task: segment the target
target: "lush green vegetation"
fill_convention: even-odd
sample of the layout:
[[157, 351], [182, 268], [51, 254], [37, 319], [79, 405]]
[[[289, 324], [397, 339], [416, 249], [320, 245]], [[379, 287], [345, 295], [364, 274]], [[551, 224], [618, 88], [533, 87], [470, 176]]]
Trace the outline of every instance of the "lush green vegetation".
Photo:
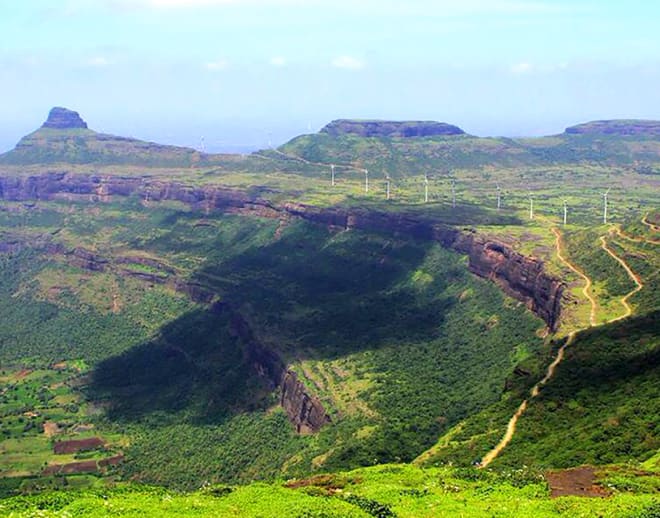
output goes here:
[[[556, 257], [551, 226], [560, 224], [563, 199], [569, 206], [569, 224], [562, 229], [566, 255], [593, 280], [600, 324], [623, 314], [622, 298], [636, 286], [622, 266], [602, 249], [600, 238], [641, 277], [645, 287], [630, 300], [635, 316], [579, 333], [552, 381], [530, 403], [512, 443], [492, 465], [503, 473], [439, 467], [446, 462], [468, 467], [498, 442], [509, 418], [557, 352], [563, 338], [537, 336], [542, 323], [492, 283], [468, 274], [464, 258], [435, 244], [406, 236], [331, 229], [298, 221], [201, 212], [179, 202], [146, 202], [135, 196], [96, 203], [86, 200], [6, 202], [0, 211], [0, 241], [11, 244], [0, 257], [0, 452], [0, 494], [78, 487], [82, 490], [12, 498], [0, 503], [0, 511], [20, 516], [43, 510], [45, 515], [165, 513], [264, 516], [434, 516], [441, 514], [654, 516], [657, 512], [657, 476], [634, 469], [657, 470], [660, 429], [658, 399], [658, 255], [655, 232], [639, 219], [660, 200], [654, 179], [643, 163], [630, 164], [639, 140], [584, 135], [525, 140], [442, 137], [419, 139], [366, 139], [320, 135], [299, 137], [282, 148], [244, 157], [221, 157], [212, 165], [196, 153], [125, 140], [120, 155], [106, 156], [99, 135], [89, 131], [55, 138], [42, 132], [24, 142], [31, 161], [73, 161], [72, 172], [88, 172], [81, 163], [99, 163], [99, 174], [148, 174], [150, 182], [172, 179], [190, 184], [240, 187], [277, 203], [293, 199], [320, 206], [340, 205], [429, 218], [489, 234], [524, 253], [545, 259], [550, 272], [567, 275], [567, 267]], [[297, 436], [279, 404], [273, 382], [251, 356], [252, 339], [275, 352], [323, 404], [333, 421], [316, 435]], [[600, 501], [551, 500], [536, 468], [630, 462], [601, 475], [615, 496]], [[103, 473], [39, 476], [46, 465], [98, 458], [121, 451], [125, 462]], [[283, 487], [276, 479], [395, 462], [409, 462], [436, 443], [426, 470], [400, 465], [375, 467]], [[573, 280], [562, 323], [562, 336], [585, 322], [580, 278], [569, 272]], [[55, 439], [88, 437], [102, 434], [108, 449], [63, 456], [52, 453]], [[372, 180], [370, 194], [363, 194], [363, 172], [339, 166], [337, 188], [328, 188], [328, 163], [370, 168]], [[610, 216], [625, 234], [600, 224], [603, 185], [612, 185]], [[656, 161], [656, 142], [645, 140], [640, 160]], [[97, 269], [72, 253], [81, 247], [102, 261]], [[243, 337], [231, 323], [240, 314], [254, 336]], [[392, 175], [394, 200], [384, 201], [384, 174]], [[431, 203], [422, 203], [422, 174], [429, 174]], [[126, 478], [171, 489], [107, 483]], [[213, 294], [213, 304], [192, 303], [195, 292]], [[503, 209], [495, 210], [494, 184], [502, 185]], [[535, 219], [528, 219], [528, 188], [534, 192]], [[450, 178], [456, 179], [458, 206], [452, 208]], [[10, 171], [25, 176], [40, 172], [33, 166]], [[244, 488], [220, 485], [264, 481]], [[125, 164], [150, 165], [148, 171]]]
[[603, 476], [612, 487], [613, 497], [597, 499], [566, 497], [553, 500], [549, 498], [546, 485], [535, 473], [524, 470], [514, 470], [499, 474], [468, 469], [457, 470], [448, 468], [423, 470], [406, 465], [384, 465], [350, 472], [270, 484], [253, 484], [241, 487], [211, 484], [193, 493], [181, 494], [164, 489], [131, 484], [74, 491], [64, 491], [14, 497], [0, 502], [0, 512], [17, 518], [37, 515], [48, 517], [79, 515], [94, 517], [111, 516], [172, 516], [311, 517], [416, 517], [457, 516], [473, 517], [490, 516], [530, 517], [545, 516], [587, 516], [641, 518], [656, 516], [660, 507], [654, 490], [658, 483], [658, 476], [648, 477], [634, 488], [629, 485], [636, 479], [621, 473]]

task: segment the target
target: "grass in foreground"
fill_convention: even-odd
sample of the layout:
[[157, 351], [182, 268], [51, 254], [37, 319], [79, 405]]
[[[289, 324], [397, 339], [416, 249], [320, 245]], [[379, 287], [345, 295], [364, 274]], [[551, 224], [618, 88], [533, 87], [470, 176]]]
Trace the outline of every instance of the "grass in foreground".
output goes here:
[[315, 517], [362, 517], [513, 516], [518, 517], [563, 516], [636, 517], [657, 516], [660, 505], [657, 494], [657, 476], [648, 473], [644, 484], [629, 484], [634, 477], [601, 474], [607, 498], [564, 497], [552, 499], [542, 475], [526, 470], [516, 470], [498, 473], [473, 469], [435, 468], [425, 470], [407, 465], [381, 465], [340, 474], [316, 476], [310, 479], [243, 486], [206, 486], [195, 492], [178, 493], [160, 488], [127, 484], [76, 491], [71, 490], [13, 497], [0, 502], [0, 515], [16, 517], [40, 516], [49, 517], [80, 516], [98, 517], [113, 516], [168, 516]]

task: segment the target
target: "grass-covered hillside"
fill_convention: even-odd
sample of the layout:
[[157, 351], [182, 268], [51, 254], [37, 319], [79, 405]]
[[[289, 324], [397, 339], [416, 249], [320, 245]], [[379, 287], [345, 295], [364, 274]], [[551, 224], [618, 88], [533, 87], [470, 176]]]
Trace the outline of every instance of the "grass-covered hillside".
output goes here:
[[22, 138], [13, 150], [0, 155], [0, 164], [13, 165], [46, 164], [83, 164], [130, 165], [148, 167], [182, 167], [186, 168], [217, 163], [207, 155], [188, 148], [156, 144], [135, 139], [99, 133], [85, 128], [60, 129], [52, 128], [42, 128]]
[[[658, 341], [660, 216], [655, 135], [596, 133], [592, 127], [545, 139], [481, 139], [467, 135], [389, 138], [323, 134], [299, 137], [283, 147], [244, 157], [221, 157], [212, 165], [196, 152], [106, 137], [88, 130], [80, 119], [67, 128], [67, 112], [3, 157], [0, 215], [0, 491], [0, 513], [22, 516], [39, 511], [56, 516], [130, 513], [260, 516], [553, 516], [654, 516], [658, 511]], [[541, 320], [492, 281], [470, 274], [465, 256], [409, 233], [312, 223], [293, 214], [308, 210], [388, 214], [395, 221], [432, 220], [500, 243], [543, 262], [545, 271], [566, 283], [558, 330], [550, 335]], [[296, 418], [282, 398], [282, 373], [296, 377], [298, 400], [312, 401], [328, 417], [315, 433], [296, 433]], [[205, 194], [229, 187], [246, 193], [245, 202], [216, 210]], [[90, 194], [79, 181], [58, 192], [56, 180], [59, 176], [94, 175], [99, 187]], [[597, 500], [555, 499], [566, 482], [570, 493], [607, 496]], [[103, 191], [103, 178], [121, 177], [112, 194]], [[152, 192], [179, 192], [178, 201], [150, 197]], [[603, 221], [604, 193], [608, 187], [607, 221]], [[331, 185], [330, 164], [336, 164], [336, 185]], [[487, 470], [475, 468], [487, 458]]]
[[352, 134], [334, 135], [320, 133], [296, 137], [279, 149], [284, 153], [299, 156], [310, 162], [321, 163], [333, 163], [371, 169], [379, 174], [387, 174], [395, 178], [424, 174], [435, 175], [450, 175], [455, 169], [543, 167], [571, 164], [592, 163], [631, 167], [642, 174], [654, 175], [656, 170], [650, 165], [660, 161], [660, 142], [657, 135], [617, 135], [593, 133], [575, 134], [564, 133], [556, 136], [522, 139], [479, 137], [468, 135], [445, 135], [417, 138], [395, 137], [363, 137]]
[[524, 518], [541, 516], [643, 518], [658, 516], [660, 504], [656, 496], [660, 479], [656, 473], [647, 472], [644, 477], [635, 476], [631, 470], [607, 468], [598, 473], [592, 490], [599, 498], [568, 496], [552, 499], [542, 476], [525, 469], [510, 470], [501, 473], [481, 472], [470, 469], [435, 468], [423, 470], [406, 465], [385, 465], [348, 472], [269, 483], [257, 483], [246, 486], [208, 485], [196, 492], [182, 494], [162, 488], [121, 484], [114, 487], [98, 487], [82, 491], [66, 490], [35, 495], [13, 497], [0, 502], [0, 513], [15, 517], [42, 516], [46, 517], [75, 516], [103, 517], [110, 516], [256, 517], [265, 518], [294, 517], [354, 517], [409, 518], [447, 516], [479, 517], [492, 516]]
[[[144, 207], [131, 199], [113, 204], [43, 202], [31, 207], [11, 203], [1, 215], [5, 238], [21, 249], [3, 256], [1, 357], [10, 377], [23, 370], [51, 369], [62, 362], [82, 361], [82, 371], [62, 381], [80, 408], [87, 409], [62, 419], [62, 437], [75, 438], [78, 425], [93, 425], [100, 435], [124, 437], [122, 472], [129, 477], [181, 487], [196, 488], [205, 481], [239, 481], [412, 459], [434, 443], [443, 431], [497, 399], [500, 388], [516, 363], [542, 346], [535, 333], [543, 324], [518, 303], [507, 299], [498, 287], [469, 273], [461, 256], [428, 242], [352, 230], [348, 232], [301, 222], [215, 214], [199, 214], [180, 204]], [[247, 322], [256, 338], [300, 376], [310, 393], [319, 398], [333, 421], [314, 436], [298, 436], [277, 403], [277, 392], [253, 367], [245, 337], [237, 336], [231, 324], [237, 314]], [[42, 448], [55, 438], [43, 438], [44, 422], [52, 420], [49, 398], [39, 404], [19, 398], [19, 407], [6, 407], [9, 446], [19, 457], [24, 443], [25, 463], [18, 458], [10, 471], [15, 475], [38, 475], [31, 451], [38, 437]], [[215, 295], [216, 307], [193, 302], [174, 289], [175, 279]], [[8, 424], [27, 412], [37, 412], [29, 429]], [[60, 464], [64, 460], [39, 450], [41, 465]], [[48, 395], [53, 390], [47, 383], [40, 388]]]

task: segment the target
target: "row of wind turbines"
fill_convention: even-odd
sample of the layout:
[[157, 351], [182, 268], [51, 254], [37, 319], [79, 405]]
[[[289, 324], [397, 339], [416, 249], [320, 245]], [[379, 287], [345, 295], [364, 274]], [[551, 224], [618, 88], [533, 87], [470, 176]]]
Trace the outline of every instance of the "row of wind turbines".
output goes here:
[[[607, 224], [608, 220], [608, 195], [611, 188], [609, 188], [602, 194], [603, 198], [603, 224]], [[429, 177], [425, 173], [423, 182], [424, 186], [424, 203], [429, 203]], [[365, 194], [369, 194], [369, 172], [367, 168], [361, 169], [352, 167], [352, 169], [361, 170], [365, 174], [364, 187]], [[502, 190], [498, 182], [496, 183], [497, 203], [497, 211], [500, 211], [502, 206]], [[534, 198], [531, 190], [529, 193], [529, 220], [534, 219]], [[387, 173], [385, 177], [386, 191], [386, 199], [391, 200], [391, 178]], [[455, 180], [451, 177], [452, 208], [456, 208], [456, 197]], [[566, 225], [568, 221], [568, 202], [565, 198], [563, 201], [563, 224]], [[330, 164], [331, 174], [331, 184], [334, 188], [336, 184], [335, 164]]]

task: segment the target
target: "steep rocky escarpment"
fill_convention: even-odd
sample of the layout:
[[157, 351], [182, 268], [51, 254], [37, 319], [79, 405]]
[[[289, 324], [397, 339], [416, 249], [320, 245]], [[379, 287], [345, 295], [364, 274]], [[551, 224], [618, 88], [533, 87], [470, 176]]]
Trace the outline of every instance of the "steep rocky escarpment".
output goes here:
[[[153, 258], [137, 256], [125, 256], [113, 258], [105, 257], [96, 252], [80, 247], [69, 250], [59, 243], [53, 242], [49, 235], [28, 242], [20, 236], [6, 235], [0, 237], [0, 253], [14, 253], [28, 247], [40, 250], [47, 255], [57, 256], [68, 264], [93, 272], [111, 271], [119, 275], [130, 277], [153, 284], [165, 284], [177, 291], [185, 294], [192, 300], [199, 303], [210, 304], [210, 311], [218, 313], [226, 311], [230, 312], [230, 332], [241, 340], [244, 360], [261, 379], [265, 381], [271, 390], [280, 389], [280, 403], [297, 432], [303, 434], [318, 432], [323, 425], [331, 421], [319, 399], [311, 393], [293, 371], [288, 370], [277, 354], [258, 340], [244, 317], [228, 303], [217, 300], [217, 295], [201, 285], [178, 277], [175, 269]], [[147, 267], [154, 272], [130, 270], [132, 264]]]
[[352, 228], [397, 234], [418, 239], [433, 240], [468, 256], [470, 270], [479, 276], [493, 280], [498, 284], [511, 296], [526, 303], [531, 310], [544, 320], [551, 330], [555, 329], [559, 321], [564, 284], [561, 280], [550, 275], [545, 272], [543, 261], [522, 255], [503, 244], [483, 236], [453, 228], [418, 216], [372, 211], [335, 208], [321, 208], [293, 203], [284, 204], [284, 209], [290, 214], [315, 222], [348, 229]]
[[[197, 210], [214, 210], [243, 213], [272, 218], [298, 217], [320, 224], [347, 229], [353, 228], [436, 241], [447, 247], [468, 255], [470, 269], [476, 274], [493, 280], [503, 287], [508, 294], [526, 303], [528, 307], [544, 320], [550, 329], [555, 329], [559, 321], [560, 304], [564, 286], [561, 280], [546, 273], [541, 260], [524, 256], [503, 244], [479, 235], [457, 229], [418, 215], [338, 207], [319, 207], [290, 202], [278, 205], [243, 191], [219, 187], [194, 187], [175, 182], [152, 181], [134, 177], [88, 175], [54, 172], [41, 175], [22, 177], [0, 176], [0, 199], [24, 201], [28, 200], [79, 199], [94, 201], [104, 201], [116, 196], [136, 195], [146, 201], [176, 200], [190, 205]], [[159, 273], [152, 281], [157, 282], [163, 276]]]
[[297, 374], [290, 370], [286, 372], [282, 381], [280, 403], [291, 421], [295, 424], [297, 432], [303, 434], [315, 433], [320, 430], [323, 426], [331, 421], [319, 399], [309, 393], [302, 381], [298, 379]]
[[294, 371], [287, 369], [277, 354], [257, 340], [248, 323], [239, 312], [232, 310], [231, 323], [231, 330], [234, 335], [239, 337], [244, 345], [244, 357], [258, 375], [269, 382], [272, 388], [280, 387], [280, 404], [298, 433], [302, 434], [317, 433], [322, 426], [330, 422], [330, 418], [319, 399], [311, 393], [299, 379]]
[[321, 129], [321, 133], [336, 136], [351, 134], [363, 137], [421, 137], [441, 135], [462, 135], [466, 133], [457, 126], [441, 122], [429, 121], [400, 121], [339, 119], [331, 122]]
[[528, 305], [529, 309], [543, 319], [551, 330], [555, 330], [559, 322], [561, 307], [561, 301], [565, 285], [561, 280], [545, 273], [543, 262], [537, 259], [525, 256], [498, 242], [489, 240], [472, 234], [462, 234], [452, 243], [453, 248], [468, 255], [470, 270], [480, 276], [493, 280], [502, 287], [507, 294], [524, 302]]
[[61, 107], [55, 107], [50, 110], [47, 120], [42, 125], [43, 128], [59, 129], [87, 129], [87, 125], [77, 112]]
[[649, 136], [656, 137], [660, 136], [660, 121], [648, 120], [602, 120], [584, 123], [566, 128], [565, 133], [571, 135], [604, 135], [627, 136]]

